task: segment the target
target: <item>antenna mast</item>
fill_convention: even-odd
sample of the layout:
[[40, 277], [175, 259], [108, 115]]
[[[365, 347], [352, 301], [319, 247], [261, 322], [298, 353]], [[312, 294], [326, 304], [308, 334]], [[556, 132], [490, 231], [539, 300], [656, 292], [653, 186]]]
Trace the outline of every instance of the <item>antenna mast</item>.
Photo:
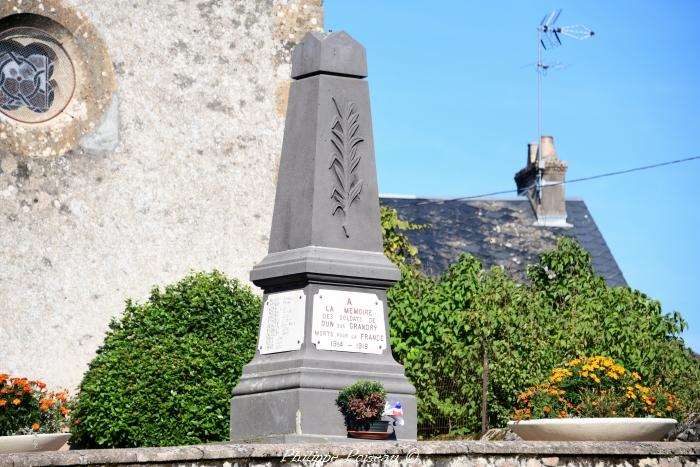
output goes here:
[[560, 15], [562, 10], [558, 9], [553, 11], [544, 17], [537, 29], [537, 61], [536, 65], [537, 77], [537, 129], [538, 133], [537, 148], [537, 176], [536, 180], [537, 202], [541, 203], [542, 179], [542, 174], [544, 166], [542, 160], [541, 148], [542, 144], [542, 77], [550, 67], [542, 62], [542, 49], [547, 50], [561, 45], [561, 41], [560, 36], [564, 36], [579, 40], [583, 40], [591, 37], [595, 34], [591, 29], [586, 26], [581, 25], [561, 26], [555, 26], [556, 21]]

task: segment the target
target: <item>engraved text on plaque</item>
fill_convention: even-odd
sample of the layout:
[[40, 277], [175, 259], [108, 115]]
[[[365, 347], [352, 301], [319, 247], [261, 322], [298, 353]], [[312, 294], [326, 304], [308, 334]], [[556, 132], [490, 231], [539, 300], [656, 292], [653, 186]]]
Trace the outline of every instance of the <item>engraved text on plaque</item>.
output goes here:
[[291, 290], [291, 291], [269, 294], [264, 304], [262, 318], [258, 348], [260, 354], [266, 354], [296, 350], [300, 349], [304, 339], [305, 311], [305, 296], [303, 290]]
[[326, 350], [381, 354], [387, 347], [386, 330], [383, 307], [383, 303], [375, 294], [333, 290], [320, 289], [313, 299], [312, 340], [318, 350]]

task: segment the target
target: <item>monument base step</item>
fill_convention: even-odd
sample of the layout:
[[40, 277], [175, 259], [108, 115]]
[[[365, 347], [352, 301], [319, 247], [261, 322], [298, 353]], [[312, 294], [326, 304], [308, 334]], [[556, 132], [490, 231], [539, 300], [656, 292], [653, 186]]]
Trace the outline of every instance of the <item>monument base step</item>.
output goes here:
[[[290, 389], [250, 394], [236, 395], [231, 400], [231, 441], [236, 442], [324, 442], [348, 442], [347, 431], [343, 418], [335, 404], [338, 391], [329, 389], [296, 388]], [[416, 400], [414, 395], [388, 393], [387, 400], [401, 402], [405, 420], [417, 420]], [[404, 426], [394, 427], [397, 440], [415, 440], [417, 435], [415, 424], [408, 423]]]

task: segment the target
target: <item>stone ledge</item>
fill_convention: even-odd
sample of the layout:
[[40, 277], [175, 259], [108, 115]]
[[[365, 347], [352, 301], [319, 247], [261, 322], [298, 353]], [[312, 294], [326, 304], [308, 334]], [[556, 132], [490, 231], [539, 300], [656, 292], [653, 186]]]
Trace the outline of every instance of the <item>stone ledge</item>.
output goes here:
[[251, 465], [311, 465], [310, 458], [303, 460], [303, 456], [324, 456], [335, 461], [328, 465], [440, 465], [508, 465], [514, 466], [599, 465], [679, 466], [700, 465], [700, 443], [663, 442], [531, 442], [454, 441], [429, 441], [425, 442], [378, 442], [319, 444], [213, 444], [175, 447], [84, 450], [38, 453], [17, 453], [0, 455], [0, 467], [96, 465], [176, 465], [184, 463], [195, 466], [200, 465], [246, 466]]

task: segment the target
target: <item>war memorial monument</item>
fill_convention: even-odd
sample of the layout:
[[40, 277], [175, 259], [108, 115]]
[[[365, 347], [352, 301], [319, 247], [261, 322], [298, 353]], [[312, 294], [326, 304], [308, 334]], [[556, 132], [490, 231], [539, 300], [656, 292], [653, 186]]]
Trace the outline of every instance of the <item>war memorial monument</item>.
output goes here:
[[369, 97], [365, 48], [344, 32], [324, 33], [310, 32], [293, 51], [290, 92], [268, 255], [251, 270], [251, 280], [264, 290], [262, 319], [256, 355], [244, 369], [231, 401], [231, 441], [284, 442], [338, 440], [347, 437], [343, 419], [334, 404], [338, 390], [358, 380], [377, 380], [385, 386], [389, 398], [401, 402], [407, 424], [395, 428], [396, 439], [416, 439], [416, 403], [415, 390], [404, 375], [403, 367], [393, 359], [389, 339], [386, 299], [386, 290], [400, 278], [400, 270], [383, 255]]

